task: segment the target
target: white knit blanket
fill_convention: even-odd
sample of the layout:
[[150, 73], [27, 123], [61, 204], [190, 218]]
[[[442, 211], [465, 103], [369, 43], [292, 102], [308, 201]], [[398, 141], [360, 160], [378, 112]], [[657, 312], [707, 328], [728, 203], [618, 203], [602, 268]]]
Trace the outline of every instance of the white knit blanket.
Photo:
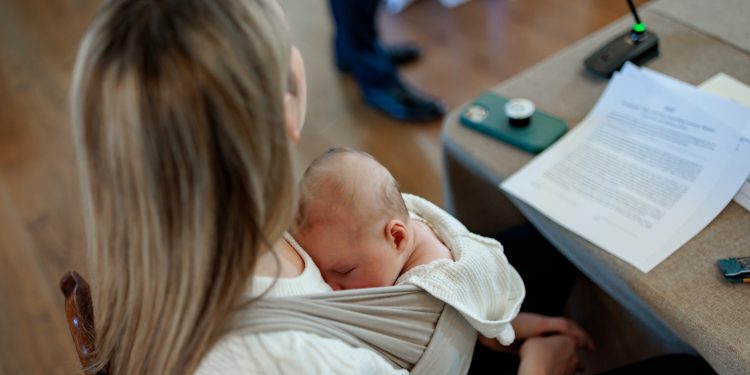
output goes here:
[[445, 259], [414, 267], [399, 277], [396, 284], [409, 284], [417, 286], [453, 307], [480, 333], [487, 337], [496, 338], [502, 345], [510, 345], [516, 337], [510, 322], [518, 315], [525, 293], [524, 283], [518, 273], [508, 262], [504, 254], [502, 245], [498, 241], [471, 233], [455, 218], [427, 200], [410, 194], [402, 194], [410, 213], [417, 215], [429, 224], [439, 237], [452, 252], [455, 261]]

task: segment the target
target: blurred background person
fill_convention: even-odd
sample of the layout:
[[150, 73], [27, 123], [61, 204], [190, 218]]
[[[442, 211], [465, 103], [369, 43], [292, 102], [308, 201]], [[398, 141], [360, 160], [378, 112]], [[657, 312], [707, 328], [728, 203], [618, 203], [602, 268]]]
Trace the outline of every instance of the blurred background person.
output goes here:
[[360, 87], [364, 101], [371, 106], [398, 120], [414, 122], [426, 122], [441, 118], [445, 112], [445, 106], [438, 100], [422, 93], [407, 85], [399, 75], [396, 65], [411, 62], [419, 59], [421, 52], [415, 44], [408, 44], [385, 46], [381, 43], [375, 23], [376, 14], [381, 0], [329, 0], [335, 25], [334, 47], [336, 65], [339, 71], [352, 74]]

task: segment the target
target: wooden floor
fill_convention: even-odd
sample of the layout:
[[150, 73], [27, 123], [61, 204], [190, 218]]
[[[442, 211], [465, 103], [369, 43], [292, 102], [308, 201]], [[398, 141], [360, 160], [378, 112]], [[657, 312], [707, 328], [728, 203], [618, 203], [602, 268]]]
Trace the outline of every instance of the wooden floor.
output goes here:
[[[62, 300], [57, 286], [58, 278], [69, 269], [85, 271], [82, 219], [67, 108], [68, 90], [76, 46], [98, 3], [92, 0], [1, 0], [0, 5], [0, 195], [0, 327], [0, 374], [76, 374], [77, 362], [63, 317]], [[627, 13], [625, 2], [608, 0], [474, 0], [456, 9], [445, 9], [435, 0], [420, 0], [400, 15], [382, 15], [379, 22], [386, 41], [410, 40], [420, 43], [426, 52], [424, 60], [403, 69], [404, 76], [416, 86], [443, 99], [453, 109], [480, 93]], [[391, 121], [361, 103], [357, 87], [350, 78], [337, 73], [331, 63], [331, 24], [326, 0], [282, 0], [292, 24], [294, 38], [306, 59], [310, 90], [310, 111], [297, 157], [300, 168], [328, 147], [343, 145], [366, 150], [382, 161], [400, 181], [404, 191], [415, 193], [438, 203], [442, 202], [440, 138], [440, 122], [417, 125]]]

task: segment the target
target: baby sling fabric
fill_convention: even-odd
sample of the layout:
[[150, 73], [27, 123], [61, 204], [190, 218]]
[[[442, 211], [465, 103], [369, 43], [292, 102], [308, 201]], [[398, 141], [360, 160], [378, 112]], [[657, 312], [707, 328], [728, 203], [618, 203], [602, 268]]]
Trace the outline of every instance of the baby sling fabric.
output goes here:
[[471, 233], [466, 227], [449, 214], [425, 199], [409, 194], [402, 194], [410, 214], [427, 223], [433, 231], [450, 250], [455, 260], [441, 259], [415, 266], [398, 277], [397, 284], [408, 284], [417, 286], [436, 298], [447, 303], [460, 313], [472, 327], [485, 337], [497, 339], [502, 345], [511, 345], [516, 338], [511, 322], [519, 313], [525, 294], [525, 289], [522, 279], [505, 257], [503, 247], [498, 241]]
[[361, 289], [295, 297], [262, 297], [234, 313], [233, 334], [253, 334], [292, 330], [304, 331], [328, 338], [337, 339], [355, 347], [366, 347], [375, 351], [397, 368], [409, 370], [413, 374], [464, 374], [468, 371], [477, 333], [456, 310], [412, 284], [379, 288]]
[[[519, 275], [507, 262], [501, 244], [494, 240], [472, 234], [457, 220], [430, 202], [409, 194], [402, 195], [410, 212], [428, 224], [452, 252], [455, 260], [437, 261], [415, 267], [398, 278], [401, 285], [376, 288], [350, 290], [292, 297], [261, 297], [238, 311], [232, 325], [234, 334], [254, 334], [293, 330], [311, 333], [323, 337], [336, 339], [355, 347], [369, 348], [380, 355], [396, 368], [409, 370], [414, 374], [464, 374], [468, 371], [478, 331], [507, 345], [513, 342], [515, 336], [511, 322], [518, 313], [526, 291]], [[301, 253], [305, 250], [289, 235], [285, 235], [286, 240]]]

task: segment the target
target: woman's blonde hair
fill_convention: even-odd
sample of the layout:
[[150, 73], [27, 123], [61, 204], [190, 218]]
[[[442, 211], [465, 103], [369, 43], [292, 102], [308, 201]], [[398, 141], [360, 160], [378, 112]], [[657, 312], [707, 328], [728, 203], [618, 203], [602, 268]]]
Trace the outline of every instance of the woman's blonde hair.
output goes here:
[[96, 350], [89, 374], [103, 369], [111, 374], [180, 374], [194, 371], [249, 286], [257, 257], [279, 238], [291, 220], [294, 193], [290, 152], [284, 124], [284, 94], [288, 84], [290, 44], [287, 31], [274, 0], [107, 0], [98, 11], [80, 46], [73, 78], [71, 111], [82, 188], [95, 319]]

